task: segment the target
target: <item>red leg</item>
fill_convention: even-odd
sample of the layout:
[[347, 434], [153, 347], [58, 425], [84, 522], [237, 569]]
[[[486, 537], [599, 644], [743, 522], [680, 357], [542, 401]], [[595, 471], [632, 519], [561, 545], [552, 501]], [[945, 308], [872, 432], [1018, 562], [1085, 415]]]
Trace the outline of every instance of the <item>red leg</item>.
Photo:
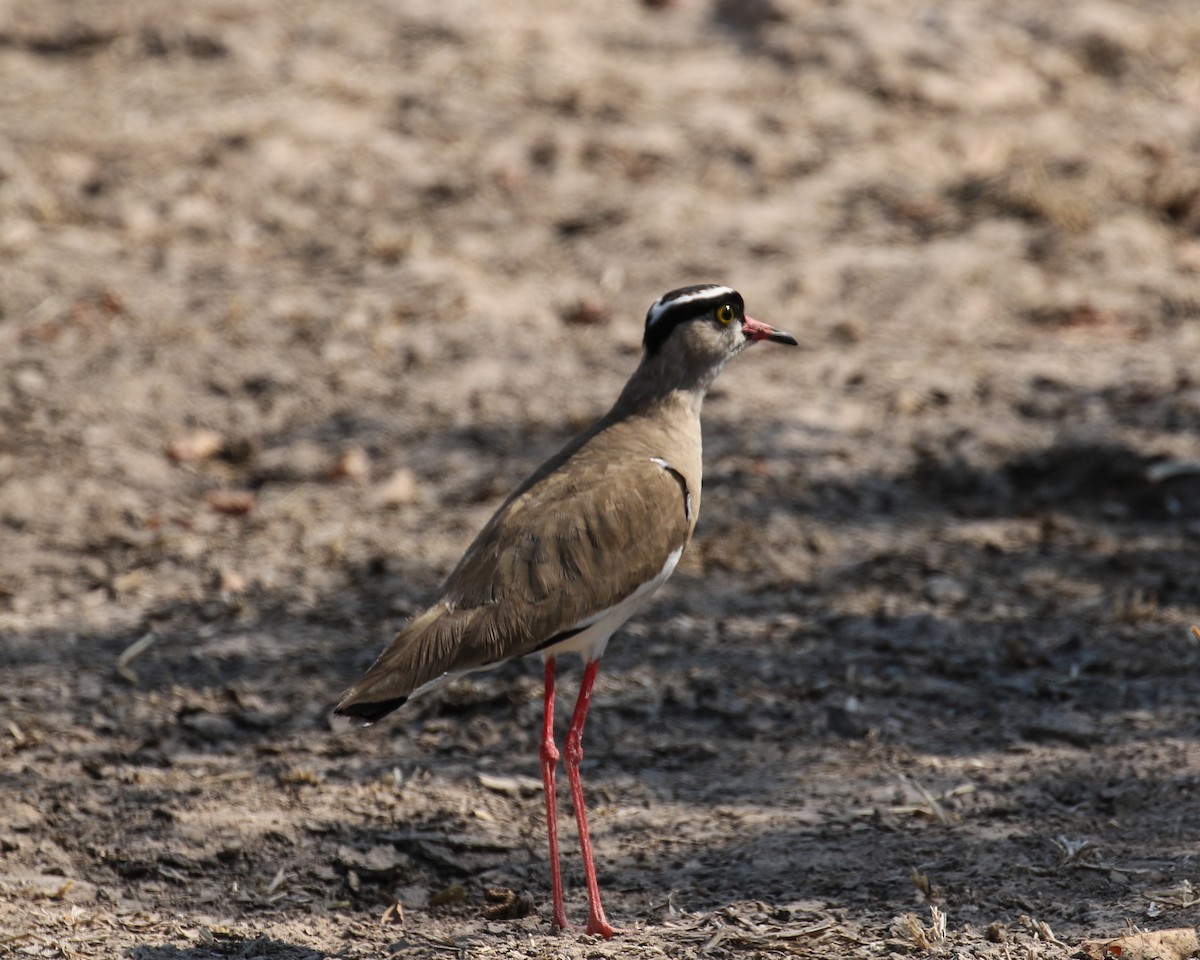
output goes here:
[[541, 765], [547, 814], [547, 824], [552, 885], [554, 924], [560, 929], [565, 929], [567, 925], [558, 848], [556, 787], [556, 769], [560, 754], [555, 743], [554, 730], [555, 657], [546, 657], [545, 668], [544, 721], [540, 749]]
[[609, 940], [615, 932], [604, 916], [593, 860], [581, 782], [579, 774], [579, 764], [583, 757], [582, 738], [583, 730], [599, 665], [597, 660], [586, 665], [577, 700], [566, 738], [564, 763], [568, 775], [580, 840], [589, 902], [589, 915], [585, 932], [590, 935], [598, 935]]

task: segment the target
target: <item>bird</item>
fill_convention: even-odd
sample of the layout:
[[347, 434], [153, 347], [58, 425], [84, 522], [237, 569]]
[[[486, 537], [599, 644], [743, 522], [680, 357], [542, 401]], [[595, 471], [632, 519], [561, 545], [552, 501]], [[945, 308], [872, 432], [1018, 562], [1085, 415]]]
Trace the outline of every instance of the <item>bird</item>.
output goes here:
[[[609, 939], [615, 934], [600, 900], [579, 770], [584, 727], [601, 658], [611, 637], [670, 577], [695, 529], [701, 501], [701, 406], [706, 393], [728, 361], [758, 340], [797, 346], [796, 337], [746, 315], [743, 297], [730, 286], [706, 282], [673, 290], [656, 299], [646, 314], [641, 359], [610, 410], [548, 459], [506, 498], [464, 553], [432, 603], [403, 626], [362, 677], [345, 691], [333, 712], [368, 725], [376, 722], [412, 698], [462, 675], [535, 653], [544, 659], [544, 710], [539, 752], [547, 820], [554, 926], [568, 929], [558, 846], [556, 775], [560, 758], [566, 770], [582, 855], [588, 904], [585, 934]], [[584, 662], [580, 687], [561, 753], [554, 738], [555, 661], [562, 654], [578, 654]]]

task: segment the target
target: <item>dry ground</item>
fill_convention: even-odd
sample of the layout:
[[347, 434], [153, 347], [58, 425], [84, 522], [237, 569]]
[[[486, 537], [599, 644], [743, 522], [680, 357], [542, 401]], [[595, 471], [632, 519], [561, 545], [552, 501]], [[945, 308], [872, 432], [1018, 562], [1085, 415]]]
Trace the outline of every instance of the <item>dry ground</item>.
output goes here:
[[[1196, 925], [1200, 915], [1200, 645], [1187, 630], [1200, 614], [1200, 17], [1194, 0], [841, 0], [633, 2], [8, 0], [0, 9], [0, 951], [37, 957], [655, 957], [1069, 957], [1086, 939]], [[737, 285], [755, 315], [799, 335], [803, 352], [757, 347], [730, 367], [706, 407], [706, 494], [696, 542], [662, 597], [612, 644], [588, 730], [586, 774], [609, 916], [633, 930], [610, 945], [551, 933], [536, 750], [539, 665], [525, 662], [465, 681], [368, 731], [332, 732], [329, 705], [436, 584], [509, 487], [610, 401], [636, 362], [643, 310], [663, 290], [703, 279]], [[534, 905], [523, 919], [483, 916], [489, 887]], [[578, 857], [567, 843], [571, 912], [583, 917]]]

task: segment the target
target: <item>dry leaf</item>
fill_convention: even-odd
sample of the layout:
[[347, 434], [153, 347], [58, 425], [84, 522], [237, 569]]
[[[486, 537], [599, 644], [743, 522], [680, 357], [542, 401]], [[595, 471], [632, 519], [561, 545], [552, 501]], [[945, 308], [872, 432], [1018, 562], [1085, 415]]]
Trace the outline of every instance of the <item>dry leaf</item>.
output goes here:
[[206, 460], [218, 454], [224, 446], [224, 439], [220, 433], [211, 429], [200, 429], [173, 440], [167, 447], [167, 454], [173, 461], [181, 463], [191, 463]]
[[256, 502], [255, 496], [251, 491], [237, 490], [215, 490], [207, 492], [204, 499], [207, 505], [216, 512], [232, 516], [238, 516], [247, 514], [252, 510]]
[[1081, 945], [1082, 952], [1092, 960], [1170, 960], [1185, 960], [1200, 951], [1200, 942], [1195, 928], [1179, 928], [1169, 930], [1139, 933], [1108, 941], [1086, 941]]
[[389, 901], [389, 903], [380, 919], [380, 924], [385, 925], [392, 923], [402, 924], [404, 920], [404, 908], [402, 903], [396, 898], [384, 892], [383, 896]]
[[605, 324], [611, 319], [612, 312], [610, 308], [602, 302], [588, 298], [582, 298], [561, 312], [561, 317], [564, 322], [571, 325], [590, 326], [597, 326]]
[[543, 790], [542, 780], [526, 776], [500, 776], [481, 773], [478, 777], [478, 782], [485, 788], [504, 795], [510, 796], [531, 795]]

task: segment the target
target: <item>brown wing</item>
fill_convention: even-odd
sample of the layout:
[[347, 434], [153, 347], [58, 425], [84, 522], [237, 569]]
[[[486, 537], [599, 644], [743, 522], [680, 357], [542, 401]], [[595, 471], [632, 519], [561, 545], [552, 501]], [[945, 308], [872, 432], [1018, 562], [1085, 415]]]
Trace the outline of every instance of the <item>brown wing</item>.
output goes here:
[[510, 499], [487, 524], [449, 577], [437, 602], [402, 629], [364, 677], [346, 693], [336, 711], [373, 721], [401, 705], [412, 691], [445, 675], [470, 670], [533, 652], [589, 617], [614, 606], [661, 572], [670, 554], [686, 544], [692, 527], [690, 492], [682, 476], [645, 456], [606, 463], [580, 461], [573, 470], [548, 473]]

